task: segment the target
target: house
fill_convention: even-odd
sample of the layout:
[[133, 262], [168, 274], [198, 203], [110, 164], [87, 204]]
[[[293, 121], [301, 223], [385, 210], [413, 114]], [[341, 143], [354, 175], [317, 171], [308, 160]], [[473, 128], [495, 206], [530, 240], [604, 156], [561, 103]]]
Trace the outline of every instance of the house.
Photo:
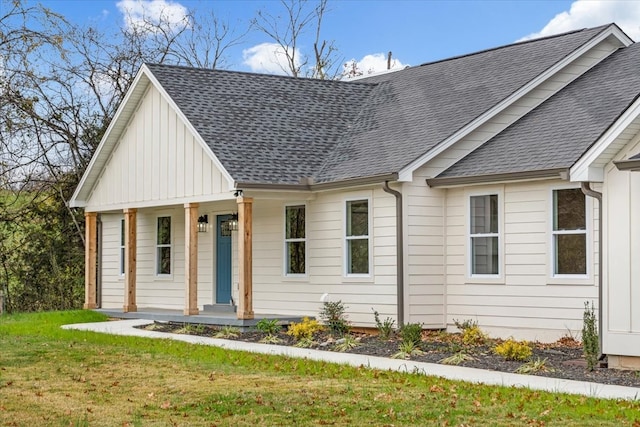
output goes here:
[[455, 320], [472, 319], [492, 335], [545, 341], [580, 332], [585, 301], [599, 307], [604, 349], [612, 366], [640, 366], [640, 263], [640, 192], [640, 100], [640, 47], [614, 24], [513, 44], [354, 81], [326, 81], [152, 64], [143, 66], [118, 110], [69, 204], [85, 209], [87, 228], [86, 308], [100, 307], [135, 312], [140, 307], [181, 310], [190, 316], [225, 305], [235, 305], [239, 320], [262, 314], [316, 315], [323, 293], [344, 302], [353, 325], [373, 326], [373, 310], [400, 323], [419, 322], [426, 328], [452, 328]]

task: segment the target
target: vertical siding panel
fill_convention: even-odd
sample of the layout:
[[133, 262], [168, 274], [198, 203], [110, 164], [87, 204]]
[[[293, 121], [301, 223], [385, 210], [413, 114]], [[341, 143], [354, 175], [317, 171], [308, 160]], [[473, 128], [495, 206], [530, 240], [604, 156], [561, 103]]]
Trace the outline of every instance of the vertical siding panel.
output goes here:
[[144, 191], [143, 200], [151, 200], [152, 196], [152, 189], [153, 173], [152, 165], [153, 143], [153, 117], [152, 113], [153, 93], [156, 90], [152, 89], [148, 93], [143, 106], [144, 108], [144, 122], [142, 123], [144, 135], [143, 142], [144, 146], [143, 157], [143, 173]]
[[160, 98], [160, 116], [156, 126], [158, 127], [160, 131], [158, 148], [159, 152], [159, 175], [158, 179], [159, 185], [159, 198], [164, 200], [168, 198], [169, 164], [170, 159], [168, 155], [169, 151], [168, 125], [169, 117], [169, 105], [164, 99]]
[[[177, 116], [175, 112], [170, 109], [168, 113], [167, 136], [168, 151], [169, 150], [166, 174], [168, 182], [167, 197], [172, 198], [176, 197], [176, 184], [178, 167], [177, 162], [177, 155], [176, 157], [178, 143], [176, 126]], [[181, 168], [179, 172], [183, 172]]]
[[193, 160], [193, 167], [192, 171], [193, 175], [193, 195], [201, 195], [202, 193], [203, 169], [202, 164], [204, 160], [205, 162], [204, 154], [200, 145], [195, 138], [191, 138], [191, 142], [193, 147], [193, 151], [194, 155]]
[[161, 117], [160, 116], [160, 103], [162, 102], [160, 94], [157, 90], [154, 89], [152, 98], [151, 133], [151, 137], [150, 146], [152, 163], [151, 164], [151, 175], [147, 177], [151, 180], [152, 190], [151, 200], [158, 200], [160, 196], [160, 140], [159, 142]]
[[209, 157], [205, 149], [202, 149], [202, 155], [201, 153], [202, 161], [202, 169], [201, 176], [202, 188], [201, 190], [202, 194], [211, 194], [213, 186], [212, 179], [212, 162]]
[[176, 197], [183, 197], [185, 194], [185, 147], [186, 129], [183, 123], [180, 122], [176, 124], [176, 144], [177, 148], [176, 161]]
[[[184, 175], [185, 179], [184, 188], [184, 196], [192, 196], [194, 193], [194, 149], [194, 145], [193, 136], [189, 133], [185, 132], [185, 138], [184, 169], [185, 173]], [[187, 171], [191, 171], [191, 173], [186, 173]]]

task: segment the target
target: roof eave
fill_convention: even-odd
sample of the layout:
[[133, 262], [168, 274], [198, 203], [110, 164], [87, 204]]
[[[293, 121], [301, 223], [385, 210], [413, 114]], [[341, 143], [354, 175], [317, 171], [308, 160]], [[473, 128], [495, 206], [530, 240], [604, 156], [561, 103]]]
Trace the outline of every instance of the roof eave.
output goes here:
[[640, 171], [640, 159], [631, 159], [627, 160], [615, 161], [613, 162], [619, 171]]
[[388, 181], [398, 181], [398, 173], [390, 173], [364, 177], [347, 179], [329, 182], [317, 183], [283, 184], [260, 183], [242, 182], [235, 182], [234, 188], [240, 190], [245, 190], [249, 189], [253, 190], [286, 191], [297, 191], [304, 192], [319, 191], [355, 187], [376, 184]]
[[450, 187], [476, 185], [482, 184], [517, 181], [525, 181], [547, 179], [559, 179], [566, 180], [568, 175], [568, 168], [556, 168], [552, 169], [528, 171], [481, 175], [454, 177], [431, 178], [426, 180], [429, 187]]

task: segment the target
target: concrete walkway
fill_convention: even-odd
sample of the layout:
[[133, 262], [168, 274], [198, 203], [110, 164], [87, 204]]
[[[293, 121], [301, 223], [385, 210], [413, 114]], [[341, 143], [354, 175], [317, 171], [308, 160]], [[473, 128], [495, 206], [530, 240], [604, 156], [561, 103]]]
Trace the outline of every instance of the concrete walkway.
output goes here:
[[72, 329], [120, 335], [170, 339], [196, 344], [214, 346], [226, 349], [307, 359], [349, 365], [357, 367], [363, 366], [375, 369], [414, 373], [482, 384], [521, 387], [552, 392], [559, 392], [611, 399], [640, 399], [640, 388], [620, 386], [517, 374], [469, 368], [370, 356], [265, 344], [219, 339], [189, 335], [158, 332], [142, 330], [133, 327], [153, 323], [153, 321], [141, 319], [132, 319], [106, 322], [64, 325], [63, 329]]

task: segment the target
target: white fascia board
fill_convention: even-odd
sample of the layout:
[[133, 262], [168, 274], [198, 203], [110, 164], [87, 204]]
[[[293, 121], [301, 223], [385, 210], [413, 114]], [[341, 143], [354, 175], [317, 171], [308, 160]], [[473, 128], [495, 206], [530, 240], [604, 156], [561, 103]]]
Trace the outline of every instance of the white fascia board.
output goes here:
[[489, 120], [501, 112], [552, 76], [568, 65], [611, 35], [615, 36], [620, 42], [626, 46], [634, 42], [627, 36], [615, 25], [611, 25], [588, 42], [526, 84], [511, 95], [481, 115], [433, 148], [433, 149], [423, 155], [399, 171], [399, 181], [413, 181], [413, 172], [452, 146], [460, 140], [468, 135]]
[[[92, 173], [96, 163], [103, 155], [109, 156], [116, 142], [119, 135], [112, 135], [114, 131], [113, 129], [120, 120], [124, 120], [129, 121], [130, 117], [126, 117], [122, 118], [123, 111], [129, 103], [135, 101], [136, 105], [140, 100], [140, 96], [132, 101], [133, 95], [140, 84], [148, 85], [149, 81], [148, 76], [149, 72], [148, 68], [143, 64], [118, 108], [94, 154], [69, 202], [70, 207], [86, 207], [86, 200], [79, 200], [78, 198], [87, 185], [94, 186], [95, 180], [88, 182], [89, 178]], [[147, 81], [141, 83], [143, 76], [147, 76]], [[103, 154], [106, 149], [108, 152]]]
[[149, 78], [156, 88], [180, 118], [188, 129], [196, 138], [196, 139], [206, 153], [208, 153], [210, 159], [220, 170], [227, 181], [229, 192], [234, 188], [234, 180], [224, 167], [210, 147], [206, 144], [204, 140], [184, 114], [158, 81], [153, 74], [149, 71]]
[[[633, 103], [603, 134], [592, 146], [570, 169], [569, 179], [573, 182], [603, 182], [604, 178], [604, 166], [594, 166], [594, 164], [606, 150], [634, 120], [636, 120], [640, 114], [640, 98], [637, 98]], [[607, 160], [607, 164], [613, 157]]]

